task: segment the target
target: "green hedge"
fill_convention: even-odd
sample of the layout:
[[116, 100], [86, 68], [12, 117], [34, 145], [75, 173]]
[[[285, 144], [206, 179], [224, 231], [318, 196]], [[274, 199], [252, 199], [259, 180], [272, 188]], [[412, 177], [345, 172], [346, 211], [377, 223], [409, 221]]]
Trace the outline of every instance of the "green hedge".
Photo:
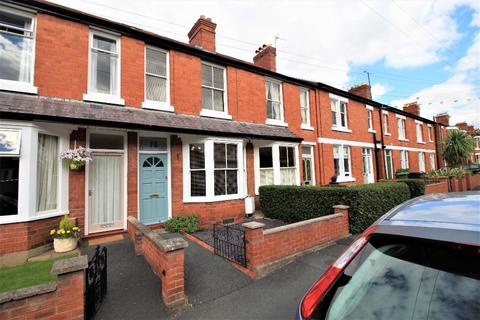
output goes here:
[[411, 198], [414, 198], [425, 194], [425, 181], [422, 179], [399, 179], [398, 182], [406, 183], [410, 190], [410, 194]]
[[289, 223], [305, 220], [326, 215], [333, 213], [333, 206], [339, 204], [350, 205], [349, 221], [350, 225], [350, 232], [354, 234], [361, 232], [369, 226], [382, 215], [394, 207], [410, 198], [410, 192], [408, 187], [405, 183], [385, 182], [358, 186], [348, 187], [274, 186], [263, 186], [259, 188], [260, 200], [260, 207], [265, 216], [271, 218], [279, 219]]

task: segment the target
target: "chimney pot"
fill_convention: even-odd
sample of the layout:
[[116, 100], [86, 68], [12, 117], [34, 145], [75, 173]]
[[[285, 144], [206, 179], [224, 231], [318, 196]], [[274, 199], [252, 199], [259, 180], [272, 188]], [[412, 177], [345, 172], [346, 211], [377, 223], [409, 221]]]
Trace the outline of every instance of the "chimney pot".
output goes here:
[[268, 45], [264, 44], [255, 51], [255, 55], [253, 59], [255, 65], [274, 72], [276, 71], [276, 48], [275, 48], [270, 44]]
[[188, 34], [189, 40], [189, 44], [194, 47], [199, 47], [205, 50], [215, 52], [215, 37], [216, 23], [212, 22], [211, 18], [206, 18], [205, 15], [201, 15], [191, 29]]

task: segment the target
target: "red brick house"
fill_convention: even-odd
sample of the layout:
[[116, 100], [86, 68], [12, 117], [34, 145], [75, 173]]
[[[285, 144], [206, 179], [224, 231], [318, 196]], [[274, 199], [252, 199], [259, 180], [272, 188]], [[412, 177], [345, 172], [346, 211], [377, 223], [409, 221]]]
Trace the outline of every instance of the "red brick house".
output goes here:
[[[190, 30], [188, 44], [46, 2], [22, 0], [0, 3], [0, 175], [0, 257], [7, 259], [13, 254], [31, 255], [48, 242], [47, 234], [65, 211], [75, 218], [86, 236], [125, 231], [127, 214], [135, 216], [147, 224], [157, 224], [175, 215], [194, 213], [200, 216], [203, 226], [220, 221], [238, 221], [253, 210], [258, 187], [267, 184], [326, 185], [334, 175], [339, 183], [369, 183], [385, 178], [392, 178], [396, 168], [407, 167], [412, 171], [428, 171], [441, 163], [437, 150], [445, 125], [420, 117], [418, 104], [411, 104], [400, 110], [371, 100], [370, 86], [364, 85], [345, 91], [320, 83], [293, 78], [276, 72], [275, 48], [265, 45], [258, 49], [251, 63], [215, 52], [215, 23], [202, 16]], [[94, 160], [80, 171], [73, 171], [58, 157], [61, 151], [81, 146], [91, 148]]]

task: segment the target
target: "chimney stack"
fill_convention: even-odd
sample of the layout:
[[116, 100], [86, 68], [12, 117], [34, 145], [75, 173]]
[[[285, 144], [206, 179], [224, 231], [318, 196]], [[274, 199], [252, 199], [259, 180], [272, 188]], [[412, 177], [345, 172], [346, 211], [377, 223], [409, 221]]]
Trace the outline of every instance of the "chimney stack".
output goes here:
[[468, 127], [468, 126], [467, 122], [462, 122], [455, 124], [456, 127], [461, 130], [467, 131]]
[[403, 110], [404, 111], [413, 114], [417, 116], [420, 116], [420, 107], [418, 103], [416, 102], [411, 102], [404, 105]]
[[450, 115], [449, 117], [448, 113], [442, 113], [435, 116], [434, 117], [434, 121], [443, 125], [444, 126], [449, 127], [449, 121]]
[[202, 14], [193, 26], [188, 34], [189, 40], [189, 44], [193, 46], [198, 47], [204, 50], [215, 52], [215, 30], [217, 25], [213, 22], [212, 22], [211, 18], [207, 18]]
[[264, 43], [264, 45], [256, 50], [255, 53], [256, 54], [253, 59], [255, 65], [271, 71], [276, 72], [276, 48], [275, 48], [271, 45], [265, 45]]
[[349, 92], [356, 95], [372, 100], [371, 88], [369, 84], [363, 83], [364, 84], [360, 84], [349, 89]]

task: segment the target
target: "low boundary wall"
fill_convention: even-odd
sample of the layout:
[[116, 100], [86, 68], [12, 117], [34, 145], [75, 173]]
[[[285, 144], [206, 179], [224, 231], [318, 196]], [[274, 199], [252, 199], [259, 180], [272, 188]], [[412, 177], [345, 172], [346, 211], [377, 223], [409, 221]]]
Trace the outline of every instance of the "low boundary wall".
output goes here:
[[143, 255], [155, 274], [161, 280], [162, 294], [163, 300], [166, 306], [171, 306], [182, 305], [186, 303], [187, 299], [185, 291], [184, 248], [189, 245], [183, 238], [179, 237], [169, 239], [165, 239], [157, 232], [148, 228], [131, 215], [128, 218], [127, 230], [134, 243], [135, 251], [137, 255]]
[[329, 215], [307, 220], [275, 228], [264, 230], [264, 224], [257, 222], [252, 222], [244, 223], [246, 244], [247, 267], [261, 277], [283, 265], [296, 256], [307, 250], [315, 249], [319, 247], [324, 246], [338, 239], [349, 236], [348, 211], [349, 207], [344, 205], [333, 206], [334, 210], [334, 214]]

